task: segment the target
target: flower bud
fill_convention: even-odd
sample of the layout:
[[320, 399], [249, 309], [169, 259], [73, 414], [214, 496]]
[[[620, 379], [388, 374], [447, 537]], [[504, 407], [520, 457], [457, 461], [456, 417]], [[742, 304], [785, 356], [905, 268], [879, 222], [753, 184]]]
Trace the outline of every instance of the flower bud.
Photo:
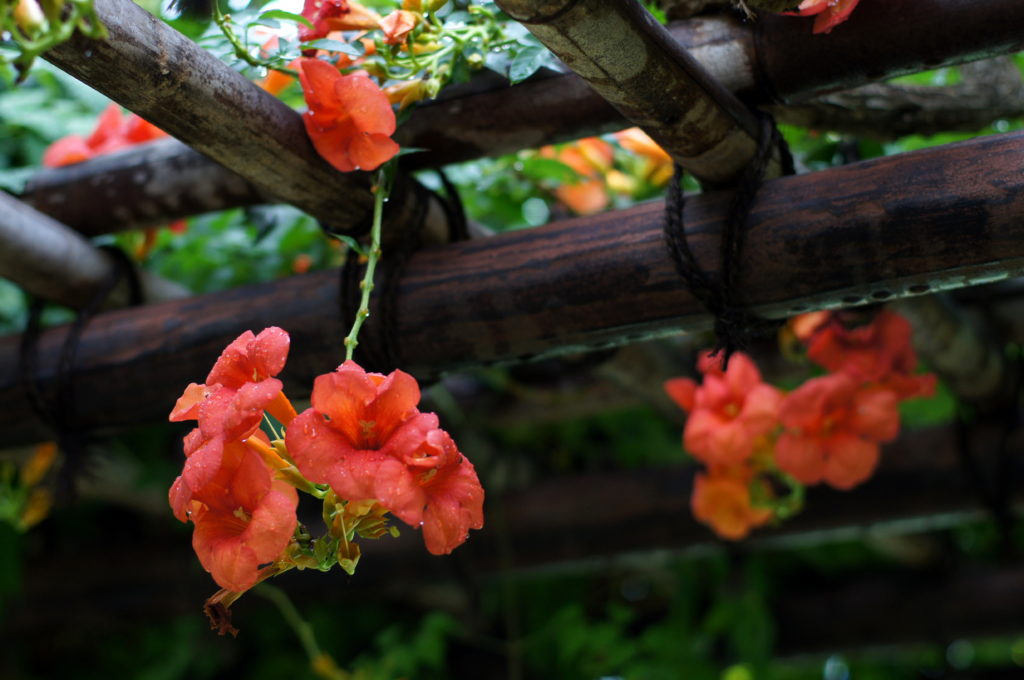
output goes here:
[[19, 520], [20, 528], [26, 530], [34, 526], [47, 517], [53, 504], [53, 499], [51, 493], [46, 489], [40, 488], [36, 488], [31, 493], [21, 513]]
[[47, 22], [42, 9], [36, 0], [19, 0], [14, 10], [14, 19], [19, 28], [28, 35], [33, 35], [44, 30]]
[[384, 92], [387, 96], [390, 103], [399, 105], [399, 111], [403, 110], [412, 104], [421, 100], [428, 96], [428, 87], [424, 80], [416, 80], [406, 81], [384, 88]]
[[53, 442], [46, 442], [36, 446], [32, 455], [21, 468], [20, 474], [22, 486], [32, 487], [38, 484], [53, 464], [57, 454], [57, 445]]

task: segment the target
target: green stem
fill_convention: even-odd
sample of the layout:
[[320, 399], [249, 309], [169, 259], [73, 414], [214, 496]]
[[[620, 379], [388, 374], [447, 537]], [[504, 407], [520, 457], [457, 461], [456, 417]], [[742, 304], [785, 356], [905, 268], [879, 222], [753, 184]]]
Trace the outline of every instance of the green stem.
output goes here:
[[263, 582], [252, 590], [273, 603], [299, 639], [310, 661], [311, 665], [318, 675], [343, 680], [348, 679], [348, 674], [334, 667], [332, 661], [328, 664], [324, 664], [325, 655], [319, 648], [312, 626], [304, 620], [299, 612], [285, 592], [279, 588]]
[[387, 184], [387, 165], [378, 170], [373, 189], [375, 195], [373, 218], [371, 229], [371, 242], [368, 250], [366, 271], [360, 284], [361, 296], [359, 308], [349, 333], [344, 340], [345, 352], [345, 361], [351, 360], [358, 345], [357, 336], [363, 324], [370, 313], [369, 308], [370, 295], [374, 287], [373, 281], [375, 270], [381, 256], [381, 231], [383, 206], [389, 192]]
[[214, 20], [224, 36], [232, 46], [235, 56], [251, 66], [261, 68], [273, 69], [294, 77], [298, 77], [298, 72], [293, 69], [280, 66], [274, 59], [261, 59], [254, 56], [249, 52], [248, 37], [248, 30], [245, 31], [245, 44], [240, 40], [234, 30], [230, 15], [223, 14], [218, 5], [214, 2]]

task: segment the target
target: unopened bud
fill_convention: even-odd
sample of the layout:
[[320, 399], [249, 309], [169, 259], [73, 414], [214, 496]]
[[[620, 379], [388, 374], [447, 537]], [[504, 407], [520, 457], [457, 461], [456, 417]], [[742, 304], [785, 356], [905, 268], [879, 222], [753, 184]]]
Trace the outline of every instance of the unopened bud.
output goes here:
[[26, 530], [34, 526], [47, 517], [53, 504], [53, 499], [51, 494], [48, 490], [41, 488], [36, 488], [31, 493], [22, 511], [19, 520], [21, 530]]
[[32, 455], [21, 468], [20, 475], [22, 486], [31, 487], [37, 485], [45, 475], [52, 465], [57, 455], [57, 445], [53, 442], [46, 442], [36, 446]]
[[421, 100], [428, 96], [428, 91], [426, 82], [422, 80], [412, 80], [385, 87], [384, 91], [390, 103], [399, 105], [399, 111], [403, 110], [412, 104]]
[[14, 19], [20, 29], [27, 34], [32, 35], [45, 29], [47, 21], [42, 9], [36, 0], [19, 0], [14, 10]]
[[618, 170], [612, 169], [607, 172], [605, 176], [606, 183], [611, 190], [616, 193], [626, 195], [631, 195], [636, 188], [637, 184], [635, 179]]

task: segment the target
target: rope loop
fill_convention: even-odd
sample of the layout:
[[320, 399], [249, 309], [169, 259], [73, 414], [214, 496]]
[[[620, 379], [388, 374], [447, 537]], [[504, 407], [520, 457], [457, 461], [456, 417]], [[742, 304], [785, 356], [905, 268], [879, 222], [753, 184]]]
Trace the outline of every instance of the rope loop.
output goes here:
[[740, 260], [744, 243], [748, 218], [771, 161], [774, 149], [778, 148], [783, 174], [794, 174], [793, 158], [772, 117], [766, 113], [759, 113], [761, 128], [755, 156], [739, 177], [722, 233], [721, 244], [721, 270], [717, 277], [702, 269], [696, 261], [687, 241], [684, 219], [685, 197], [681, 186], [685, 170], [677, 163], [674, 167], [674, 175], [667, 192], [664, 232], [667, 247], [677, 272], [691, 293], [715, 318], [714, 328], [716, 344], [711, 355], [723, 352], [723, 367], [734, 352], [747, 348], [754, 339], [770, 335], [780, 327], [781, 321], [766, 319], [744, 308], [738, 286]]
[[62, 492], [70, 498], [73, 493], [73, 482], [83, 466], [86, 452], [86, 433], [76, 419], [74, 369], [81, 337], [91, 320], [99, 313], [111, 294], [123, 280], [127, 279], [129, 290], [129, 305], [136, 306], [143, 302], [143, 292], [137, 269], [131, 259], [118, 247], [111, 245], [98, 246], [112, 257], [111, 267], [105, 279], [69, 326], [60, 353], [54, 378], [55, 392], [53, 400], [46, 399], [38, 380], [38, 346], [42, 333], [41, 317], [46, 303], [38, 299], [31, 299], [26, 324], [19, 346], [19, 380], [36, 415], [54, 433], [58, 447], [65, 453], [65, 462], [59, 483]]

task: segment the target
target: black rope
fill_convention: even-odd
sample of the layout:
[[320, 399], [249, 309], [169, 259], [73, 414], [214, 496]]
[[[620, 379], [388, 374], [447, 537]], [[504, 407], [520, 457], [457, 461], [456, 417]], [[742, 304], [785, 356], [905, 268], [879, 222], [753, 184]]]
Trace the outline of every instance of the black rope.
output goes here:
[[722, 234], [721, 247], [721, 273], [716, 278], [699, 267], [688, 244], [684, 221], [685, 198], [682, 187], [684, 169], [677, 164], [667, 195], [664, 234], [669, 251], [677, 271], [690, 291], [715, 318], [714, 330], [717, 340], [713, 353], [724, 352], [723, 363], [726, 367], [730, 356], [736, 351], [746, 348], [753, 339], [774, 333], [780, 327], [781, 321], [765, 319], [743, 308], [738, 288], [740, 258], [744, 244], [747, 221], [775, 149], [779, 149], [783, 174], [794, 174], [793, 158], [770, 115], [763, 112], [760, 116], [761, 128], [756, 154], [739, 178]]
[[112, 292], [123, 279], [127, 278], [129, 289], [129, 305], [136, 306], [143, 301], [142, 289], [137, 270], [128, 256], [116, 246], [99, 246], [111, 255], [112, 265], [105, 279], [69, 326], [59, 356], [54, 380], [55, 394], [52, 402], [46, 399], [38, 382], [38, 346], [42, 333], [41, 317], [46, 303], [35, 298], [29, 306], [27, 322], [20, 343], [19, 379], [33, 409], [41, 421], [54, 433], [58, 446], [66, 456], [58, 484], [60, 494], [67, 498], [73, 498], [74, 482], [84, 465], [86, 454], [86, 433], [76, 420], [74, 369], [81, 337], [88, 324], [100, 311]]
[[436, 169], [436, 173], [445, 191], [442, 203], [449, 229], [449, 242], [457, 242], [469, 239], [468, 224], [463, 203], [456, 187], [441, 169]]

